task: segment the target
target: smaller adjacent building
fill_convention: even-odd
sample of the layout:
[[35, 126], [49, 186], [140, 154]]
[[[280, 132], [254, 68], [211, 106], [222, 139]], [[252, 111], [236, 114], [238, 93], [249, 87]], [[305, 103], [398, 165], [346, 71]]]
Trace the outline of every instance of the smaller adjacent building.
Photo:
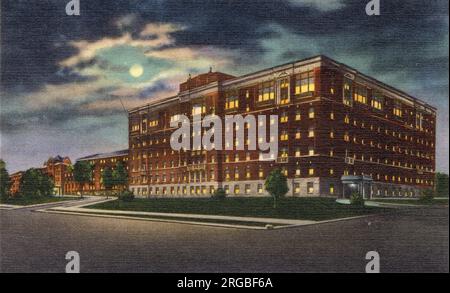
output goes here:
[[[54, 157], [51, 157], [38, 169], [52, 178], [54, 185], [54, 195], [73, 195], [78, 193], [81, 189], [78, 183], [75, 182], [74, 178], [72, 162], [69, 157], [63, 157], [58, 155]], [[128, 150], [121, 150], [113, 152], [96, 154], [83, 157], [76, 160], [77, 161], [88, 161], [93, 167], [93, 171], [92, 182], [84, 186], [83, 190], [85, 194], [100, 195], [105, 193], [105, 189], [102, 183], [102, 173], [105, 167], [109, 167], [115, 169], [118, 162], [122, 162], [126, 171], [128, 172]], [[13, 196], [19, 192], [21, 179], [24, 173], [23, 170], [10, 175], [11, 184], [10, 191]], [[116, 190], [121, 187], [116, 186], [112, 189]], [[128, 186], [124, 186], [123, 188], [128, 188]]]
[[11, 181], [10, 192], [12, 196], [15, 196], [19, 191], [20, 185], [20, 181], [22, 177], [24, 172], [23, 171], [19, 171], [10, 175], [10, 183]]
[[54, 157], [51, 157], [45, 162], [43, 167], [39, 169], [44, 173], [48, 175], [53, 179], [54, 187], [54, 195], [61, 195], [65, 194], [65, 190], [67, 174], [71, 172], [70, 167], [72, 163], [69, 157], [62, 157], [58, 155]]
[[[88, 161], [93, 167], [93, 172], [92, 181], [84, 186], [83, 187], [83, 192], [86, 193], [96, 195], [103, 195], [106, 191], [102, 181], [102, 174], [105, 168], [109, 167], [114, 170], [119, 162], [123, 164], [125, 169], [128, 171], [128, 149], [124, 149], [126, 150], [121, 150], [107, 153], [103, 153], [95, 154], [87, 156], [77, 159], [77, 161]], [[75, 194], [81, 190], [81, 189], [78, 185], [74, 180], [72, 172], [66, 174], [66, 187], [65, 185], [66, 194]], [[118, 190], [121, 186], [114, 186], [112, 190]], [[124, 186], [124, 188], [128, 188], [128, 186]]]

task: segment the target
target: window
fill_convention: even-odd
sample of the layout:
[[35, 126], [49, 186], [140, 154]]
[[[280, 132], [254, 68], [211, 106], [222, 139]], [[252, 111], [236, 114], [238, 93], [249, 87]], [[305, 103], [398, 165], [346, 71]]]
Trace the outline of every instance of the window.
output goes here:
[[344, 137], [344, 141], [349, 142], [350, 141], [350, 137], [348, 132], [345, 132]]
[[298, 183], [294, 183], [294, 193], [296, 194], [300, 194], [300, 184]]
[[158, 126], [159, 122], [157, 119], [152, 119], [154, 120], [149, 121], [149, 127], [154, 127]]
[[296, 148], [295, 151], [295, 157], [300, 157], [301, 156], [301, 152], [300, 148]]
[[315, 154], [314, 148], [315, 147], [312, 146], [308, 147], [308, 155], [310, 156], [314, 156]]
[[170, 121], [171, 123], [180, 121], [180, 114], [174, 114], [176, 115], [172, 115], [170, 118]]
[[258, 194], [262, 194], [263, 192], [263, 185], [262, 184], [258, 184], [257, 188]]
[[394, 106], [393, 110], [393, 114], [398, 117], [402, 117], [403, 113], [402, 112], [402, 108], [400, 103], [396, 103]]
[[352, 106], [353, 105], [352, 92], [352, 83], [350, 80], [346, 80], [344, 83], [343, 90], [343, 104], [348, 106]]
[[371, 102], [371, 106], [376, 109], [379, 110], [383, 110], [383, 107], [384, 99], [379, 93], [375, 93], [372, 98]]
[[264, 176], [264, 172], [261, 168], [258, 173], [259, 178], [263, 178]]
[[416, 118], [415, 125], [416, 129], [423, 130], [423, 114], [421, 113], [416, 113]]
[[310, 127], [308, 130], [308, 136], [309, 138], [313, 138], [315, 136], [315, 132], [314, 127]]
[[367, 90], [365, 87], [361, 86], [356, 86], [354, 92], [354, 100], [359, 103], [366, 104], [367, 104]]
[[265, 82], [260, 85], [258, 91], [258, 102], [273, 100], [274, 100], [275, 96], [274, 87], [274, 82], [272, 81], [268, 81], [270, 82]]
[[247, 194], [247, 195], [251, 193], [251, 185], [250, 184], [246, 184], [245, 187], [245, 194]]
[[288, 114], [285, 112], [284, 111], [281, 115], [280, 119], [280, 123], [284, 123], [288, 122]]
[[287, 104], [290, 102], [289, 95], [289, 79], [287, 78], [280, 81], [280, 104], [285, 105], [283, 104]]
[[314, 175], [315, 171], [314, 173], [314, 168], [309, 168], [308, 173], [310, 176]]
[[193, 117], [195, 115], [200, 115], [205, 113], [206, 111], [206, 107], [203, 105], [197, 104], [199, 105], [194, 105], [192, 109], [192, 113]]
[[139, 131], [140, 129], [140, 125], [138, 124], [134, 124], [136, 125], [132, 125], [132, 131]]
[[282, 141], [287, 141], [288, 139], [288, 132], [285, 130], [283, 130], [281, 134], [280, 139]]
[[226, 95], [225, 108], [226, 110], [235, 109], [239, 108], [239, 97], [236, 95], [228, 94]]
[[314, 183], [312, 182], [307, 182], [307, 193], [310, 194], [314, 193]]
[[334, 184], [330, 184], [329, 187], [329, 192], [332, 196], [334, 193]]
[[239, 185], [235, 185], [234, 188], [234, 194], [239, 194], [240, 192], [240, 186]]
[[315, 90], [314, 72], [312, 71], [308, 72], [302, 73], [296, 76], [295, 85], [295, 94], [303, 94], [316, 91]]
[[141, 124], [141, 126], [142, 124], [141, 129], [144, 134], [147, 130], [147, 119], [143, 119]]
[[310, 109], [309, 107], [308, 113], [308, 117], [311, 119], [315, 118], [315, 112], [313, 107], [311, 107]]
[[300, 110], [297, 110], [295, 115], [295, 119], [296, 121], [300, 121], [301, 119], [301, 114]]

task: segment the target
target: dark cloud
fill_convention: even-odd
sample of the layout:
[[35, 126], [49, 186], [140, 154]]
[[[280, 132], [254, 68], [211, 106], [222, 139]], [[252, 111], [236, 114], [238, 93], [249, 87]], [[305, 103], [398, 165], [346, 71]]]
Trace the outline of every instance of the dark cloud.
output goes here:
[[[390, 84], [420, 97], [440, 108], [441, 116], [448, 125], [448, 0], [422, 0], [396, 1], [381, 0], [381, 15], [370, 17], [365, 14], [365, 6], [368, 1], [356, 0], [342, 0], [342, 8], [323, 11], [312, 5], [301, 5], [302, 0], [263, 0], [241, 1], [217, 0], [156, 0], [152, 1], [122, 0], [81, 0], [81, 16], [68, 17], [65, 13], [66, 0], [2, 0], [1, 5], [1, 80], [2, 100], [18, 99], [27, 93], [40, 91], [46, 85], [77, 83], [81, 85], [96, 78], [76, 73], [95, 65], [102, 69], [121, 72], [127, 69], [118, 65], [114, 66], [96, 58], [81, 62], [72, 68], [61, 69], [60, 62], [77, 53], [77, 49], [70, 45], [72, 41], [93, 41], [108, 37], [120, 36], [126, 31], [136, 38], [146, 24], [154, 22], [179, 24], [186, 28], [172, 34], [176, 46], [214, 46], [219, 49], [232, 50], [241, 53], [233, 55], [235, 66], [233, 74], [249, 72], [256, 67], [260, 69], [317, 54], [325, 54]], [[16, 133], [31, 123], [46, 128], [61, 124], [67, 125], [81, 117], [110, 117], [119, 114], [119, 110], [86, 110], [87, 101], [60, 105], [34, 111], [2, 113], [2, 133]], [[172, 89], [166, 84], [159, 83], [143, 90], [140, 97], [144, 99], [156, 92]], [[104, 89], [99, 91], [95, 100], [110, 99], [102, 96]], [[280, 38], [282, 33], [286, 34], [287, 38]], [[444, 134], [448, 138], [448, 128]]]

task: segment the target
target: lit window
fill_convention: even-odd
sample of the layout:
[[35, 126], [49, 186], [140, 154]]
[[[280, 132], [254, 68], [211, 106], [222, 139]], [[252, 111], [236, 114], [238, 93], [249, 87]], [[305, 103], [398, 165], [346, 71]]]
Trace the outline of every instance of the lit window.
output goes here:
[[312, 119], [313, 118], [315, 117], [315, 112], [313, 107], [311, 107], [310, 109], [309, 107], [308, 116], [308, 117]]
[[231, 109], [235, 109], [239, 108], [239, 99], [237, 95], [233, 94], [228, 94], [226, 95], [225, 108], [227, 110]]
[[192, 113], [193, 117], [195, 115], [200, 115], [205, 113], [206, 111], [206, 107], [203, 105], [194, 105], [192, 109]]
[[350, 141], [350, 137], [348, 132], [345, 132], [344, 137], [344, 141], [349, 142]]
[[280, 104], [287, 104], [290, 102], [289, 95], [289, 79], [287, 78], [285, 79], [283, 79], [280, 83]]
[[356, 86], [354, 92], [354, 100], [359, 103], [366, 104], [367, 104], [367, 92], [366, 88], [365, 88], [361, 86]]
[[349, 124], [350, 120], [348, 115], [346, 115], [344, 119], [344, 123]]
[[308, 149], [308, 155], [310, 156], [314, 156], [315, 154], [314, 147], [310, 146]]
[[299, 110], [296, 112], [295, 119], [296, 121], [300, 121], [301, 119], [301, 114]]
[[314, 75], [313, 70], [309, 72], [303, 73], [296, 76], [295, 85], [295, 94], [302, 94], [312, 92], [316, 91], [315, 90], [315, 86]]
[[393, 110], [393, 114], [398, 117], [402, 117], [403, 113], [402, 109], [401, 104], [397, 103], [394, 107]]
[[314, 183], [312, 182], [307, 182], [307, 192], [308, 194], [312, 194], [314, 191]]
[[308, 137], [312, 138], [313, 136], [314, 138], [315, 134], [314, 127], [310, 127], [308, 131]]
[[334, 194], [334, 184], [330, 184], [329, 187], [329, 192], [330, 194]]
[[352, 106], [353, 102], [352, 95], [352, 87], [351, 82], [352, 81], [348, 80], [344, 82], [343, 91], [343, 104], [348, 106]]
[[285, 112], [283, 112], [280, 118], [280, 123], [284, 123], [288, 122], [288, 114]]
[[371, 106], [376, 109], [378, 110], [382, 110], [383, 108], [383, 104], [384, 100], [382, 96], [380, 94], [376, 93], [372, 98], [371, 102]]
[[315, 171], [314, 168], [309, 168], [308, 173], [310, 176], [314, 175]]
[[275, 96], [274, 86], [274, 82], [270, 81], [268, 82], [263, 83], [259, 86], [258, 93], [258, 102], [273, 100], [274, 100]]

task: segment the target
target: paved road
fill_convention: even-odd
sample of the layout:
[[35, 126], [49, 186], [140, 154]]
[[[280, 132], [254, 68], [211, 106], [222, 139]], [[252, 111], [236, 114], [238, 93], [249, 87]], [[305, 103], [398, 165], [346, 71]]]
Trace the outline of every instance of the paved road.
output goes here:
[[29, 209], [0, 211], [0, 272], [64, 272], [66, 261], [64, 257], [67, 251], [74, 250], [80, 253], [82, 272], [364, 272], [366, 251], [377, 250], [381, 256], [381, 272], [449, 272], [448, 240], [449, 222], [448, 207], [435, 208], [409, 208], [369, 218], [302, 227], [268, 231], [245, 230], [132, 220], [100, 218], [85, 216], [50, 214], [34, 212]]

